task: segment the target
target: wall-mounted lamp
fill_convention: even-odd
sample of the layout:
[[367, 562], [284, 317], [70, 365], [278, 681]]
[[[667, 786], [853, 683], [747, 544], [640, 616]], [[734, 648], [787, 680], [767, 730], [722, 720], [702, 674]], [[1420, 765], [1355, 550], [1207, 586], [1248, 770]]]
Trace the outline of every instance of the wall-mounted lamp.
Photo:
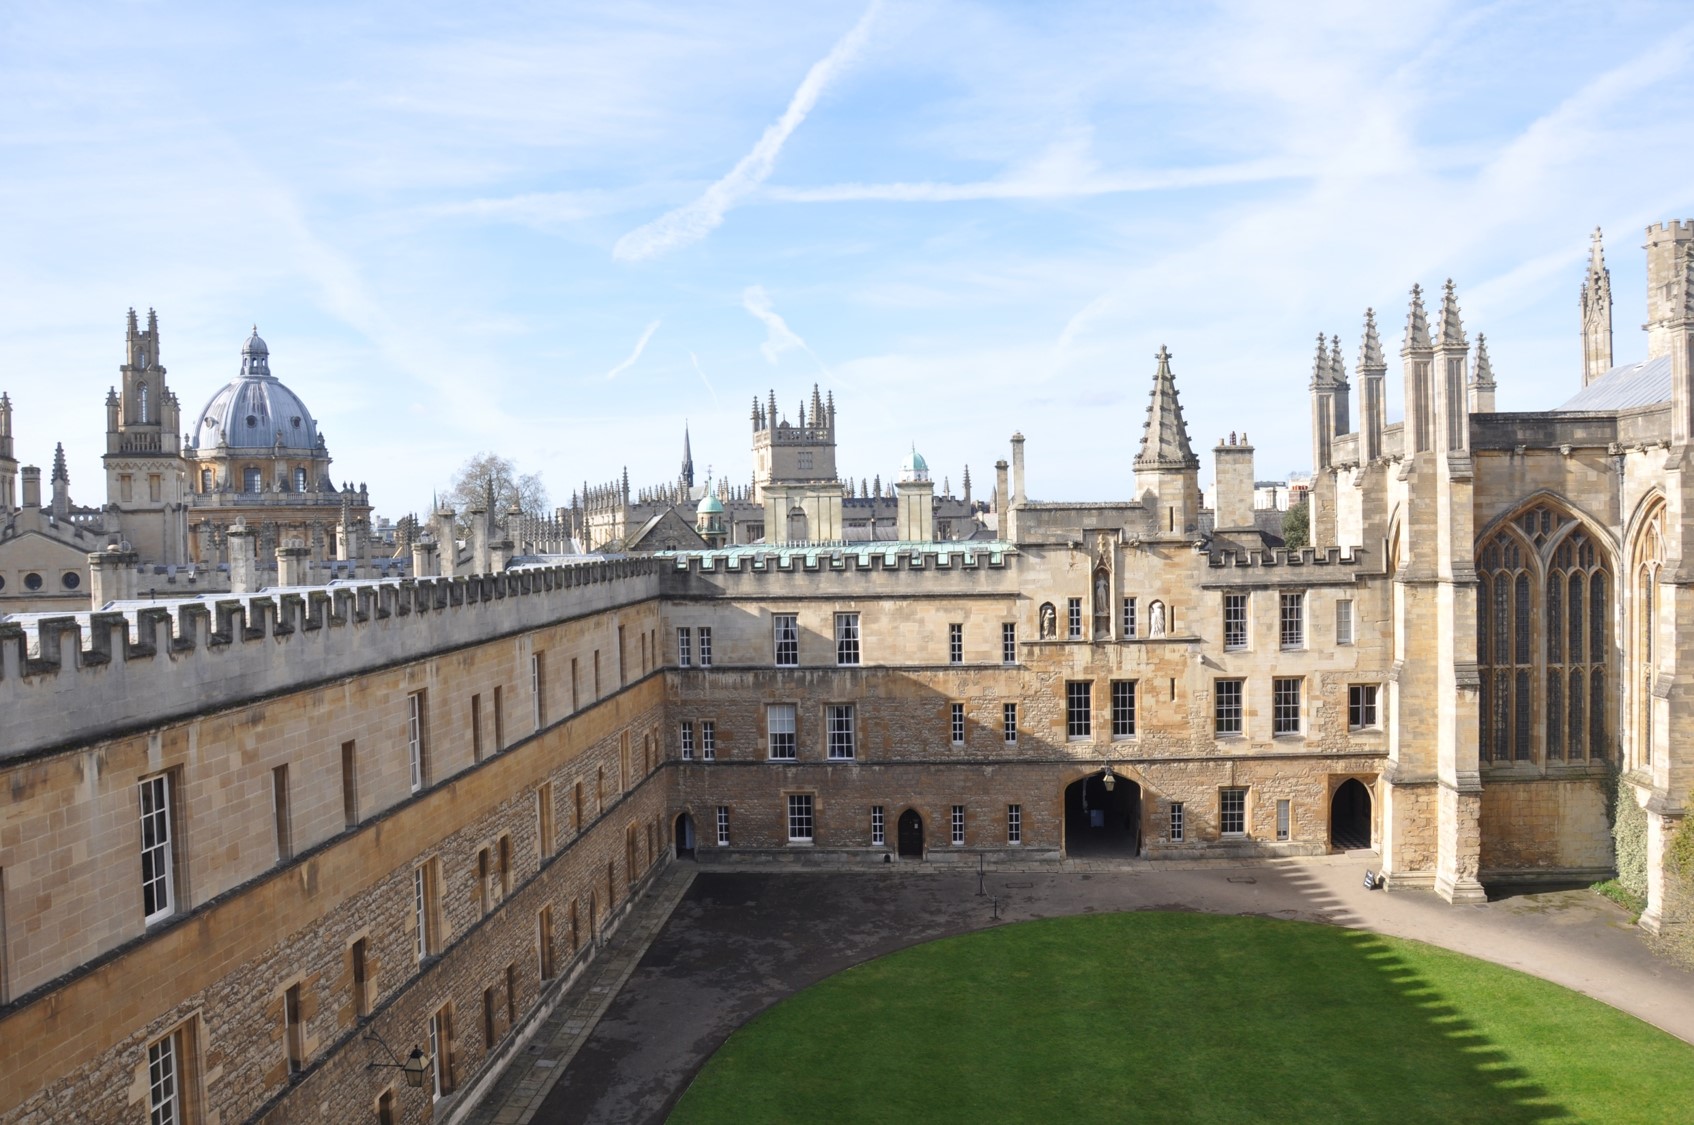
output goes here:
[[1102, 783], [1106, 791], [1110, 794], [1114, 789], [1117, 780], [1109, 765], [1102, 768]]
[[389, 1063], [374, 1061], [367, 1064], [367, 1070], [378, 1069], [398, 1069], [402, 1071], [407, 1085], [413, 1088], [422, 1088], [425, 1071], [424, 1055], [420, 1048], [415, 1046], [403, 1064], [385, 1042], [373, 1029], [364, 1036], [364, 1040], [377, 1042], [393, 1061]]

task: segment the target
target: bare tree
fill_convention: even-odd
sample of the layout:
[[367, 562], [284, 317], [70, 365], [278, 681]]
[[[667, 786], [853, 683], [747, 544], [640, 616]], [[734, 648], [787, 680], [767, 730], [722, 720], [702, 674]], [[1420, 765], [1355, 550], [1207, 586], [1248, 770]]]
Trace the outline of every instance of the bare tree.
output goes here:
[[516, 507], [528, 516], [545, 517], [549, 511], [549, 500], [546, 488], [540, 476], [533, 473], [519, 474], [512, 460], [484, 451], [473, 456], [458, 469], [446, 491], [444, 499], [458, 514], [462, 534], [465, 528], [465, 515], [469, 510], [488, 508], [492, 496], [492, 510], [502, 515]]

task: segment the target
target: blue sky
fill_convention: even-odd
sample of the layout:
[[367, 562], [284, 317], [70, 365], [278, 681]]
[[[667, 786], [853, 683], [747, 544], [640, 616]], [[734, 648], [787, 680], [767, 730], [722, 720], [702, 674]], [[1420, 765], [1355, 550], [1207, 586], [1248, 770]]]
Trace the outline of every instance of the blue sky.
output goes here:
[[[982, 496], [1015, 428], [1027, 434], [1029, 495], [1043, 499], [1127, 498], [1156, 348], [1167, 343], [1197, 449], [1236, 429], [1252, 434], [1261, 478], [1309, 466], [1307, 385], [1315, 334], [1338, 333], [1352, 358], [1367, 305], [1396, 349], [1410, 285], [1457, 280], [1467, 330], [1487, 333], [1502, 409], [1550, 408], [1580, 385], [1576, 300], [1592, 227], [1606, 229], [1620, 360], [1644, 353], [1642, 231], [1650, 221], [1694, 217], [1694, 10], [1672, 3], [1178, 5], [914, 2], [506, 5], [494, 14], [462, 3], [240, 5], [0, 3], [0, 385], [15, 401], [19, 459], [45, 465], [62, 439], [79, 503], [101, 503], [102, 401], [121, 361], [125, 309], [155, 307], [185, 426], [238, 367], [239, 344], [254, 321], [272, 346], [273, 369], [317, 413], [341, 478], [367, 481], [382, 515], [421, 510], [466, 456], [492, 449], [543, 475], [556, 502], [627, 467], [635, 484], [673, 478], [687, 419], [698, 471], [749, 479], [749, 403], [772, 387], [789, 417], [815, 380], [836, 396], [844, 474], [891, 477], [912, 442], [955, 487], [967, 462]], [[1399, 415], [1398, 365], [1390, 367], [1390, 415]]]

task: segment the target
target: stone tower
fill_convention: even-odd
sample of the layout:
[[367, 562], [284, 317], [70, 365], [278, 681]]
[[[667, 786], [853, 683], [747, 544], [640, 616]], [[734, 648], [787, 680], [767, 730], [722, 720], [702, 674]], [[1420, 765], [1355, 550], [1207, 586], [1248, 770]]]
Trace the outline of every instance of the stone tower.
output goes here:
[[1671, 342], [1681, 318], [1683, 299], [1682, 293], [1686, 263], [1694, 246], [1694, 220], [1658, 224], [1647, 229], [1647, 308], [1648, 358], [1652, 359], [1671, 354]]
[[166, 368], [160, 363], [160, 340], [156, 314], [149, 310], [146, 330], [139, 329], [134, 309], [128, 313], [125, 362], [120, 366], [121, 387], [110, 390], [107, 400], [107, 451], [104, 457], [108, 503], [120, 511], [124, 534], [142, 558], [172, 564], [188, 561], [186, 493], [187, 468], [181, 454], [180, 414], [177, 399], [166, 383]]
[[1593, 232], [1588, 270], [1580, 294], [1583, 347], [1583, 380], [1585, 386], [1606, 373], [1613, 366], [1612, 303], [1609, 270], [1605, 267], [1601, 231], [1598, 227]]
[[1152, 536], [1177, 539], [1190, 538], [1197, 531], [1200, 502], [1198, 478], [1199, 460], [1190, 442], [1170, 366], [1170, 352], [1162, 345], [1157, 360], [1141, 446], [1134, 462], [1136, 492], [1148, 510]]

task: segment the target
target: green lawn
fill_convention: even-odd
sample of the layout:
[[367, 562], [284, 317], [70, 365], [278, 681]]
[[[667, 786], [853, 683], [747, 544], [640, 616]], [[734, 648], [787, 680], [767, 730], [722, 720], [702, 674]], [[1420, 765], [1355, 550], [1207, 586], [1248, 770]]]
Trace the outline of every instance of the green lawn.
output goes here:
[[1145, 912], [1036, 921], [922, 945], [844, 972], [779, 1004], [736, 1033], [705, 1066], [670, 1118], [674, 1122], [1054, 1122], [1513, 1122], [1553, 1120], [1694, 1122], [1694, 1047], [1586, 997], [1526, 975], [1415, 942], [1324, 926], [1239, 917]]

